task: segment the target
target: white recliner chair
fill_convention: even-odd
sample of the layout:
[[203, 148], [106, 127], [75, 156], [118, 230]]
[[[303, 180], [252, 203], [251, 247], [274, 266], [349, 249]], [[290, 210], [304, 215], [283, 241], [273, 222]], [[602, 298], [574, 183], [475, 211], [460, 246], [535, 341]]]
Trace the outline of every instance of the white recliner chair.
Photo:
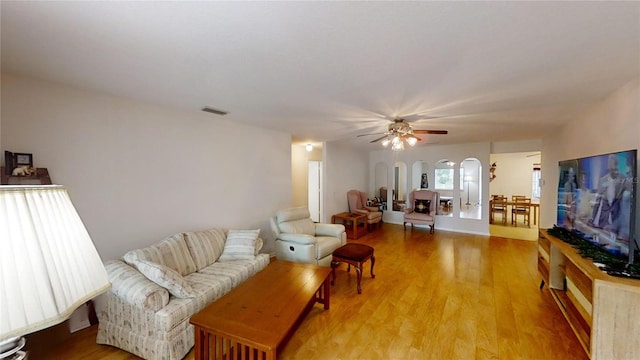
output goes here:
[[334, 224], [314, 223], [311, 218], [307, 207], [297, 207], [278, 211], [275, 217], [270, 218], [271, 228], [276, 238], [275, 245], [276, 257], [281, 260], [325, 266], [330, 266], [334, 250], [346, 244], [346, 235], [344, 226], [340, 224]]

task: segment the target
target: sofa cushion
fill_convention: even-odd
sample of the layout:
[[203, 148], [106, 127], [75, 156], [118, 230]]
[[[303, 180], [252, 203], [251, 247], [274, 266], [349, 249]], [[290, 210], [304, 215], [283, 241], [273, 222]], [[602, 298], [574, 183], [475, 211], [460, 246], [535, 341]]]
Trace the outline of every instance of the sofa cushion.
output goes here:
[[164, 265], [176, 271], [184, 276], [198, 270], [186, 244], [183, 233], [179, 233], [166, 238], [160, 242], [146, 248], [129, 251], [124, 255], [123, 259], [129, 264], [135, 266], [134, 261], [144, 260], [153, 262]]
[[169, 293], [166, 289], [151, 281], [134, 268], [120, 260], [113, 260], [105, 263], [105, 268], [108, 274], [112, 286], [111, 290], [114, 294], [127, 303], [152, 311], [157, 311], [165, 306], [169, 303]]
[[219, 276], [212, 276], [212, 275], [200, 272], [196, 272], [186, 276], [185, 278], [189, 283], [197, 295], [198, 309], [202, 309], [208, 304], [218, 299], [233, 289], [232, 282], [230, 278]]
[[281, 232], [285, 233], [304, 234], [312, 236], [316, 236], [315, 229], [316, 231], [315, 225], [311, 219], [307, 218], [308, 219], [301, 219], [280, 223], [278, 225]]
[[276, 214], [277, 222], [280, 223], [292, 221], [302, 219], [310, 219], [310, 214], [308, 208], [304, 206], [300, 207], [289, 208], [280, 210]]
[[[247, 279], [263, 269], [269, 264], [269, 255], [265, 254], [260, 254], [253, 260], [242, 260], [230, 262], [216, 262], [197, 273], [188, 275], [184, 277], [192, 286], [197, 295], [195, 298], [184, 299], [173, 297], [167, 306], [155, 313], [153, 327], [154, 331], [170, 331], [178, 324], [186, 321], [188, 324], [188, 318], [205, 307], [210, 303], [234, 288]], [[211, 288], [206, 288], [205, 283], [217, 284]], [[207, 281], [207, 277], [212, 277], [208, 280]]]
[[248, 260], [253, 260], [255, 257], [256, 241], [259, 235], [260, 229], [255, 230], [229, 230], [223, 252], [218, 261]]
[[286, 233], [306, 234], [308, 235], [315, 236], [315, 225], [311, 219], [309, 211], [307, 207], [296, 207], [287, 209], [279, 210], [276, 215], [276, 222], [281, 232]]
[[[257, 256], [260, 252], [264, 244], [264, 240], [258, 236], [255, 243], [255, 249], [254, 254]], [[228, 235], [229, 230], [225, 230], [225, 240]]]
[[198, 271], [199, 271], [218, 260], [223, 251], [225, 244], [226, 235], [223, 229], [211, 229], [211, 230], [191, 232], [187, 232], [184, 234], [186, 243]]
[[195, 297], [196, 295], [189, 283], [176, 271], [164, 265], [149, 261], [143, 260], [139, 260], [134, 263], [134, 265], [142, 274], [155, 283], [165, 288], [173, 295], [180, 298], [188, 298]]
[[255, 248], [254, 254], [257, 256], [260, 252], [261, 248], [262, 249], [264, 242], [262, 238], [259, 237], [256, 239]]
[[415, 212], [411, 212], [404, 215], [404, 221], [407, 222], [414, 221], [412, 220], [419, 221], [431, 221], [435, 218], [431, 215], [427, 214], [423, 214]]
[[201, 273], [209, 275], [213, 275], [217, 277], [229, 279], [232, 287], [236, 287], [241, 283], [261, 270], [269, 264], [270, 260], [268, 254], [260, 254], [253, 260], [242, 260], [226, 262], [217, 262], [202, 270]]
[[332, 254], [333, 251], [341, 246], [341, 239], [334, 237], [318, 237], [316, 259], [321, 259], [328, 255]]

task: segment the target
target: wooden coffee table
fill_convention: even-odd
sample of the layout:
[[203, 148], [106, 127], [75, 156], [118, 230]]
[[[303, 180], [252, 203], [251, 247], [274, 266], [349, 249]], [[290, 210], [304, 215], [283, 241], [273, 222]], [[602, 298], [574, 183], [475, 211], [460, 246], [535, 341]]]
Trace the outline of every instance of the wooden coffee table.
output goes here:
[[191, 317], [190, 321], [195, 327], [195, 359], [276, 359], [278, 347], [284, 344], [315, 302], [323, 304], [326, 311], [330, 307], [330, 280], [331, 268], [276, 260], [264, 269], [222, 297]]

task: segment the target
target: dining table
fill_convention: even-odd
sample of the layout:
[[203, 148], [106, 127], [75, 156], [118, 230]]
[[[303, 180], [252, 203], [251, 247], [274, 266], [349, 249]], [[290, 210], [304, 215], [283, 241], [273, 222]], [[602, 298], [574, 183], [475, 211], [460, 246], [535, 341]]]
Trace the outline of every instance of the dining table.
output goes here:
[[[533, 224], [537, 226], [538, 214], [539, 202], [532, 202], [528, 204], [533, 211]], [[512, 210], [515, 205], [516, 205], [516, 201], [512, 200], [508, 200], [500, 203], [502, 204], [502, 203], [507, 206], [508, 209], [510, 206]], [[490, 208], [490, 223], [493, 223], [493, 200], [489, 200]], [[517, 204], [520, 206], [525, 205], [521, 202]]]

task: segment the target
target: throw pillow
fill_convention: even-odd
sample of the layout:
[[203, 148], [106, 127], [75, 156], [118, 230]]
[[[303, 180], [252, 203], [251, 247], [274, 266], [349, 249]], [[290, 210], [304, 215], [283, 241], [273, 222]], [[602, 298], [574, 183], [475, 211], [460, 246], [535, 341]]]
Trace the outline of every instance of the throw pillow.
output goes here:
[[198, 270], [199, 271], [208, 266], [216, 261], [223, 252], [226, 235], [224, 230], [216, 228], [210, 230], [189, 232], [185, 233], [185, 240], [190, 253]]
[[158, 243], [145, 248], [130, 251], [125, 254], [123, 258], [125, 262], [131, 265], [138, 260], [144, 260], [149, 261], [167, 266], [177, 271], [184, 276], [197, 271], [197, 268], [187, 246], [183, 233], [178, 233], [164, 239]]
[[223, 252], [217, 261], [249, 260], [253, 260], [255, 256], [256, 241], [259, 235], [260, 229], [255, 230], [229, 230], [228, 233]]
[[431, 201], [429, 200], [416, 199], [415, 202], [414, 211], [418, 213], [427, 214], [429, 214]]
[[254, 255], [258, 255], [263, 246], [264, 242], [262, 238], [258, 237], [256, 240]]
[[186, 298], [197, 297], [193, 289], [180, 273], [164, 265], [144, 260], [138, 260], [133, 264], [142, 274], [155, 283], [165, 288], [173, 295], [180, 298]]

